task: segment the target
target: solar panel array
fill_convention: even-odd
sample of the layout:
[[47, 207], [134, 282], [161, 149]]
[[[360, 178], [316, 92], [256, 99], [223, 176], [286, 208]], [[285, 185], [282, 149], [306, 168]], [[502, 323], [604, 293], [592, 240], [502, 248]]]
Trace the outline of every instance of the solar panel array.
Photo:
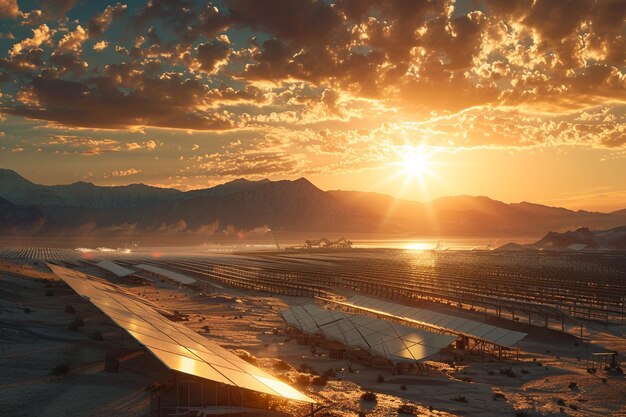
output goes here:
[[51, 270], [80, 295], [88, 299], [99, 309], [127, 332], [170, 369], [233, 386], [298, 401], [314, 403], [315, 401], [291, 387], [181, 324], [169, 320], [158, 313], [139, 298], [114, 285], [74, 270], [49, 264]]
[[21, 259], [44, 260], [74, 260], [80, 258], [80, 253], [73, 249], [57, 248], [33, 247], [27, 248], [4, 248], [0, 249], [0, 258], [9, 259]]
[[437, 312], [403, 305], [387, 301], [375, 299], [366, 296], [359, 295], [351, 297], [346, 303], [339, 303], [361, 310], [392, 316], [396, 318], [457, 334], [466, 336], [500, 346], [511, 347], [525, 337], [527, 333], [520, 332], [498, 327], [476, 321]]
[[288, 324], [307, 334], [319, 333], [328, 339], [338, 341], [350, 348], [361, 348], [371, 353], [388, 359], [395, 362], [409, 362], [422, 361], [435, 354], [452, 343], [457, 337], [414, 328], [366, 316], [353, 315], [324, 309], [312, 304], [307, 305], [295, 306], [281, 312], [282, 316]]
[[123, 277], [134, 274], [135, 271], [125, 268], [112, 261], [108, 260], [103, 260], [95, 264], [99, 267], [112, 273], [118, 277]]
[[155, 266], [141, 263], [133, 266], [135, 268], [144, 270], [152, 273], [158, 275], [162, 276], [185, 285], [192, 285], [196, 283], [196, 280], [185, 275], [172, 271]]

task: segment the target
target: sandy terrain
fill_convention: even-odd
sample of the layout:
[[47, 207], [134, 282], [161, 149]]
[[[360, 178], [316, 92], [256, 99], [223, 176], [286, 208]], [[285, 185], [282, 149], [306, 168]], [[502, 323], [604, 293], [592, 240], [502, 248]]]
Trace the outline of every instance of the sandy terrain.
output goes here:
[[[146, 409], [149, 400], [144, 391], [158, 373], [152, 376], [139, 374], [136, 370], [142, 369], [141, 356], [128, 361], [118, 375], [103, 372], [105, 352], [129, 352], [137, 350], [137, 345], [118, 328], [88, 303], [84, 301], [63, 284], [47, 281], [48, 276], [23, 268], [16, 271], [41, 277], [37, 279], [29, 279], [9, 273], [4, 264], [0, 287], [0, 380], [0, 414], [10, 416], [52, 416], [107, 415], [134, 416]], [[80, 331], [69, 330], [68, 325], [76, 316], [82, 317], [86, 324]], [[71, 370], [68, 374], [61, 376], [52, 375], [53, 368], [62, 363], [68, 364]], [[92, 334], [97, 331], [102, 333], [104, 341], [94, 340]], [[64, 313], [67, 304], [75, 308], [76, 314]]]
[[[416, 415], [501, 416], [565, 415], [576, 416], [626, 416], [626, 380], [621, 376], [587, 372], [587, 352], [617, 350], [622, 356], [626, 350], [625, 326], [608, 327], [591, 325], [587, 330], [589, 345], [569, 336], [559, 337], [538, 330], [520, 343], [519, 360], [505, 362], [468, 355], [453, 366], [442, 362], [432, 362], [429, 375], [393, 375], [390, 370], [370, 368], [359, 363], [329, 358], [324, 349], [298, 345], [293, 337], [288, 336], [277, 312], [288, 305], [311, 300], [292, 297], [274, 297], [227, 288], [224, 292], [203, 294], [162, 281], [154, 286], [133, 286], [129, 289], [167, 309], [189, 315], [187, 325], [228, 348], [246, 350], [259, 359], [259, 365], [284, 378], [306, 380], [302, 375], [320, 374], [332, 369], [336, 375], [324, 386], [308, 386], [309, 392], [328, 408], [317, 415], [355, 416], [361, 410], [369, 416], [396, 416], [399, 405], [411, 404]], [[146, 353], [124, 360], [119, 374], [103, 373], [105, 352], [133, 352], [141, 349], [134, 341], [92, 306], [62, 284], [46, 281], [53, 278], [40, 267], [0, 263], [0, 395], [0, 414], [15, 416], [145, 415], [149, 408], [149, 396], [144, 389], [168, 373]], [[52, 376], [51, 372], [58, 363], [69, 363], [71, 371], [64, 376]], [[87, 323], [78, 331], [71, 331], [66, 327], [79, 314]], [[367, 391], [377, 392], [377, 402], [360, 401], [360, 395]], [[308, 408], [288, 405], [290, 414], [303, 415]], [[104, 341], [93, 340], [93, 331], [101, 331]], [[74, 305], [77, 314], [65, 313], [66, 304]], [[499, 373], [509, 366], [514, 377]], [[291, 366], [278, 369], [279, 358]], [[50, 289], [55, 295], [45, 296]]]

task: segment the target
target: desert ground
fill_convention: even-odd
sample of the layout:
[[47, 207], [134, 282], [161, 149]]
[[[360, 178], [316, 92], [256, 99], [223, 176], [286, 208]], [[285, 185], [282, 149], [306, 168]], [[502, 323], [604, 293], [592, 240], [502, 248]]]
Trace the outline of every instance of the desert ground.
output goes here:
[[[590, 352], [617, 351], [622, 358], [626, 350], [626, 326], [589, 324], [585, 330], [588, 343], [574, 337], [538, 329], [521, 341], [513, 357], [504, 361], [477, 355], [467, 355], [454, 361], [450, 355], [443, 354], [428, 363], [430, 371], [425, 375], [396, 375], [388, 369], [376, 369], [354, 361], [331, 359], [324, 349], [301, 345], [287, 331], [279, 312], [287, 306], [312, 301], [304, 298], [271, 295], [227, 287], [208, 292], [183, 287], [161, 280], [152, 285], [120, 285], [170, 311], [177, 310], [188, 319], [185, 324], [228, 349], [244, 350], [256, 358], [258, 365], [275, 375], [290, 381], [316, 399], [325, 409], [315, 414], [321, 416], [355, 416], [362, 412], [368, 416], [396, 416], [402, 404], [415, 415], [440, 416], [626, 416], [626, 381], [622, 375], [588, 371], [587, 357]], [[33, 261], [0, 262], [0, 416], [141, 416], [149, 414], [151, 398], [147, 388], [167, 375], [169, 371], [115, 324], [48, 271], [42, 263]], [[108, 352], [123, 353], [119, 373], [104, 372], [104, 359]], [[278, 404], [276, 408], [288, 415], [305, 415], [310, 408], [296, 404]], [[331, 375], [326, 385], [310, 384], [313, 377], [326, 373]], [[79, 316], [86, 323], [77, 330], [69, 330], [68, 325]], [[54, 369], [60, 364], [69, 364], [69, 372], [54, 376]], [[376, 392], [376, 401], [360, 400], [364, 392]], [[464, 311], [463, 315], [481, 321], [481, 314]], [[451, 307], [441, 305], [438, 309], [459, 315]], [[89, 274], [102, 275], [96, 268], [83, 268]]]

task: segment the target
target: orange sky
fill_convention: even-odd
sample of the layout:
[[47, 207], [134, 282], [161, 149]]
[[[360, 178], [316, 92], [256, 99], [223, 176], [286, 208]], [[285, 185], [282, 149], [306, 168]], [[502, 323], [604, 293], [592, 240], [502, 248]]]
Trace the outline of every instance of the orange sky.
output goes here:
[[204, 187], [241, 177], [276, 179], [306, 177], [321, 188], [374, 191], [422, 201], [454, 194], [486, 195], [506, 202], [529, 201], [578, 209], [609, 211], [626, 208], [626, 2], [614, 0], [409, 1], [339, 0], [216, 1], [212, 6], [196, 0], [113, 3], [64, 0], [24, 1], [7, 0], [0, 3], [0, 166], [14, 169], [35, 182], [51, 184], [83, 180], [109, 186], [137, 182], [186, 189]]

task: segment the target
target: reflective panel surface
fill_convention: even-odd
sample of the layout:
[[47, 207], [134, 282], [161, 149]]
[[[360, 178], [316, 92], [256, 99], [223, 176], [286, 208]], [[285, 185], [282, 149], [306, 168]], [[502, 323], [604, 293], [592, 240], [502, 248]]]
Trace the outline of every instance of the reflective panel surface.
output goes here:
[[311, 403], [315, 401], [265, 372], [240, 358], [238, 356], [181, 324], [169, 320], [152, 308], [147, 301], [133, 295], [114, 285], [75, 270], [48, 264], [51, 270], [81, 296], [90, 300], [94, 305], [115, 322], [146, 348], [168, 368], [192, 375], [230, 385], [292, 400]]
[[119, 277], [127, 276], [133, 274], [135, 271], [125, 268], [119, 265], [112, 261], [107, 260], [103, 260], [95, 264], [99, 267], [110, 272]]
[[325, 309], [313, 304], [307, 304], [292, 307], [281, 312], [282, 316], [286, 323], [308, 334], [318, 333], [331, 340], [335, 340], [351, 348], [361, 348], [369, 351], [373, 354], [383, 357], [395, 362], [409, 362], [422, 361], [436, 354], [443, 348], [447, 347], [455, 340], [456, 336], [435, 333], [430, 331], [410, 327], [369, 316], [349, 314]]
[[139, 264], [132, 266], [135, 268], [144, 270], [167, 278], [185, 285], [192, 285], [196, 283], [196, 280], [192, 278], [182, 274], [152, 265], [144, 264]]
[[447, 332], [456, 333], [478, 339], [504, 347], [511, 347], [525, 337], [527, 333], [515, 331], [490, 325], [476, 321], [413, 307], [397, 304], [387, 301], [375, 299], [361, 295], [351, 297], [345, 302], [333, 302], [351, 307], [360, 310], [393, 317], [398, 319], [410, 321], [440, 329]]

